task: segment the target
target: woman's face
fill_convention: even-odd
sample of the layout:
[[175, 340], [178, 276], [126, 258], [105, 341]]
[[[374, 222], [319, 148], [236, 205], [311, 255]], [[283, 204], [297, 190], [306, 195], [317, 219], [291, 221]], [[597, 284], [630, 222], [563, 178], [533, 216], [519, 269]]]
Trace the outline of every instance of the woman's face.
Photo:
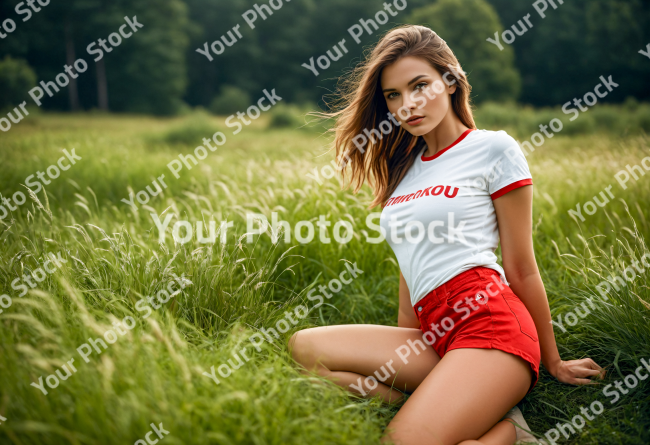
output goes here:
[[450, 96], [456, 89], [456, 84], [449, 86], [445, 81], [452, 83], [455, 79], [452, 75], [447, 75], [445, 80], [426, 60], [416, 57], [408, 56], [384, 68], [381, 75], [381, 88], [389, 110], [401, 124], [404, 129], [415, 136], [420, 136], [428, 133], [438, 126], [450, 109]]

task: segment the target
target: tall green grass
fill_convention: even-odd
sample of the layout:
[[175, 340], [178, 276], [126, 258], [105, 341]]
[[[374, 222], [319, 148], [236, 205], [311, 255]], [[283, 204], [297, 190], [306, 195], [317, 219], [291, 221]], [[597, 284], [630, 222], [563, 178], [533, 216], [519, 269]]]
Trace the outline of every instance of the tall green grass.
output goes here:
[[[315, 132], [268, 129], [269, 119], [260, 119], [233, 136], [218, 117], [157, 120], [137, 117], [41, 115], [0, 138], [0, 191], [4, 197], [22, 189], [23, 179], [57, 161], [63, 148], [75, 148], [82, 160], [0, 224], [0, 291], [13, 297], [13, 305], [0, 315], [0, 414], [8, 419], [0, 425], [0, 442], [18, 444], [123, 444], [143, 438], [152, 423], [161, 423], [171, 433], [161, 442], [203, 444], [377, 443], [396, 409], [383, 406], [376, 400], [358, 399], [335, 385], [298, 373], [285, 345], [293, 331], [315, 325], [362, 323], [397, 325], [398, 268], [388, 245], [366, 243], [363, 232], [371, 194], [366, 187], [357, 196], [342, 190], [334, 177], [320, 186], [306, 174], [332, 160], [328, 139]], [[567, 312], [595, 293], [595, 285], [628, 265], [631, 255], [647, 251], [650, 186], [650, 173], [622, 190], [613, 179], [616, 172], [650, 155], [648, 139], [642, 135], [567, 136], [563, 132], [527, 157], [535, 182], [535, 249], [554, 317]], [[610, 370], [608, 380], [619, 378], [636, 368], [640, 357], [650, 358], [648, 271], [619, 292], [614, 292], [578, 325], [556, 335], [561, 354], [566, 360], [589, 356]], [[643, 383], [632, 393], [581, 431], [570, 443], [648, 443], [650, 418], [650, 384]], [[350, 220], [356, 236], [347, 244], [297, 243], [273, 242], [268, 235], [256, 236], [252, 245], [245, 241], [247, 211], [270, 215], [275, 211], [293, 227], [300, 220]], [[543, 372], [538, 388], [521, 405], [531, 426], [539, 434], [579, 413], [578, 408], [598, 398], [601, 388], [568, 387]], [[272, 326], [299, 303], [311, 307], [305, 291], [340, 274], [346, 260], [356, 263], [365, 273], [273, 343], [265, 342], [260, 352], [250, 347], [249, 336]], [[176, 220], [234, 222], [225, 244], [175, 243], [170, 230]], [[222, 129], [229, 140], [199, 164], [175, 179], [165, 166], [180, 154], [188, 154], [216, 129]], [[10, 282], [39, 266], [45, 253], [62, 251], [68, 263], [20, 299]], [[90, 338], [97, 338], [126, 316], [136, 319], [136, 327], [85, 364], [76, 349]], [[183, 274], [191, 284], [147, 319], [135, 308], [137, 301], [167, 286], [174, 276]], [[612, 183], [617, 198], [579, 224], [566, 213], [578, 203], [588, 200]], [[119, 200], [140, 190], [164, 173], [169, 188], [135, 211]], [[52, 374], [74, 356], [78, 371], [46, 396], [29, 384]], [[203, 374], [225, 363], [247, 344], [251, 360], [217, 385]], [[174, 213], [164, 244], [158, 244], [158, 231], [149, 213]]]

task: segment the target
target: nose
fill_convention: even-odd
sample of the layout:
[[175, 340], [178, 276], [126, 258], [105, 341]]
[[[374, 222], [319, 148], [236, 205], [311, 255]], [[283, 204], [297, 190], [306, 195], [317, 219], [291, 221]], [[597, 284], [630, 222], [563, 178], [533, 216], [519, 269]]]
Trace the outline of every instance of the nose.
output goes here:
[[412, 116], [414, 113], [415, 115], [414, 111], [417, 107], [417, 103], [407, 94], [406, 95], [402, 95], [403, 99], [402, 104], [399, 110], [405, 110], [398, 113], [400, 117], [405, 114], [408, 116]]
[[402, 94], [403, 100], [402, 107], [411, 111], [415, 110], [417, 105], [416, 101], [412, 98], [411, 98], [409, 94], [404, 94], [403, 96]]

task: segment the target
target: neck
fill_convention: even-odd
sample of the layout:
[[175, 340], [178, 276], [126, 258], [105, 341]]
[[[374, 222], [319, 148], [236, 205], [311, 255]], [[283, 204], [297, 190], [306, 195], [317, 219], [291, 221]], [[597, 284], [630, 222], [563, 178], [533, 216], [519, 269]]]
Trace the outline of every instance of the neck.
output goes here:
[[450, 107], [447, 113], [441, 122], [430, 132], [422, 136], [424, 139], [428, 149], [424, 152], [424, 156], [432, 156], [455, 142], [468, 127], [464, 125]]

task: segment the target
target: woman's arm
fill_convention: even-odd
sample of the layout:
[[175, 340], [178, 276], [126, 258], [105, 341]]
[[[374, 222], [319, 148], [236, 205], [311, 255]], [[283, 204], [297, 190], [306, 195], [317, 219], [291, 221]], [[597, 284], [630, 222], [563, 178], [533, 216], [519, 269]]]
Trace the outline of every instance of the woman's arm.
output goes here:
[[498, 224], [503, 262], [503, 267], [512, 290], [523, 302], [534, 320], [540, 343], [542, 362], [548, 371], [560, 381], [572, 384], [594, 384], [589, 378], [600, 374], [603, 379], [605, 371], [590, 358], [562, 362], [556, 345], [550, 310], [546, 294], [536, 262], [533, 249], [532, 232], [532, 212], [533, 190], [531, 185], [518, 188], [494, 200]]
[[410, 293], [405, 280], [401, 272], [400, 271], [399, 294], [399, 304], [398, 327], [415, 328], [420, 328], [420, 323], [413, 310], [410, 299]]

